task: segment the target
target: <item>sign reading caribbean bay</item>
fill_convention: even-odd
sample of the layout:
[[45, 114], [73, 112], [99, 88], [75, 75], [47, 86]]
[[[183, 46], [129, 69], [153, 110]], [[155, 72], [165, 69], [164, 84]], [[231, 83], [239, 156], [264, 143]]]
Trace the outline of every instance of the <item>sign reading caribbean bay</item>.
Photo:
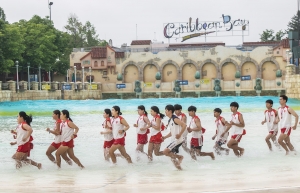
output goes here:
[[[182, 42], [189, 39], [200, 36], [205, 35], [205, 36], [209, 34], [215, 34], [215, 36], [240, 36], [249, 35], [249, 21], [244, 19], [239, 19], [233, 20], [232, 21], [231, 16], [222, 14], [223, 21], [203, 22], [198, 21], [198, 17], [195, 22], [192, 22], [192, 17], [191, 19], [190, 17], [188, 22], [183, 22], [165, 23], [164, 26], [164, 36], [169, 39], [172, 38], [179, 38], [181, 33], [182, 34], [189, 33], [193, 33], [193, 34], [187, 35], [182, 37]], [[194, 33], [192, 32], [197, 32], [199, 33]]]

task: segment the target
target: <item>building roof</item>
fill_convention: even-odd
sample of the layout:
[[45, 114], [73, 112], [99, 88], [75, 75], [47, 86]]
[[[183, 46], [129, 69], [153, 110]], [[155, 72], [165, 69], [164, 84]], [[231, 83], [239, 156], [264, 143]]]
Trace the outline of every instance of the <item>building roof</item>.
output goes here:
[[243, 42], [243, 46], [275, 46], [280, 45], [281, 42], [279, 41], [269, 41], [267, 42]]
[[183, 43], [175, 44], [170, 44], [169, 47], [212, 47], [221, 46], [225, 46], [225, 43], [219, 42], [221, 43], [193, 43], [185, 44], [187, 43], [181, 44]]
[[91, 56], [93, 59], [96, 58], [106, 58], [107, 56], [107, 48], [106, 46], [104, 47], [96, 47], [92, 48], [91, 52]]
[[81, 58], [79, 59], [82, 60], [91, 54], [91, 52], [88, 53]]
[[284, 48], [290, 48], [289, 41], [290, 40], [286, 38], [286, 39], [281, 40], [281, 46]]
[[151, 43], [151, 40], [133, 40], [131, 43], [131, 45], [151, 45], [152, 41]]

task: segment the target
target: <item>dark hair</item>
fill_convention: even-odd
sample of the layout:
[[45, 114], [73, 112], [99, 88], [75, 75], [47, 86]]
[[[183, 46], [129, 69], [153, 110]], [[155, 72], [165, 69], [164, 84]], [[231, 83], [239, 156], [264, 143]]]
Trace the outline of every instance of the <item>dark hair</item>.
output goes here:
[[104, 112], [110, 116], [108, 117], [112, 117], [111, 110], [109, 109], [104, 109]]
[[273, 100], [269, 99], [270, 100], [266, 100], [266, 103], [268, 103], [272, 105], [273, 105]]
[[20, 111], [19, 114], [19, 116], [23, 118], [26, 123], [30, 126], [30, 124], [32, 121], [32, 115], [27, 115], [26, 112], [22, 111]]
[[197, 110], [198, 109], [194, 106], [190, 106], [189, 108], [188, 106], [188, 111], [192, 111], [196, 112]]
[[223, 111], [219, 108], [215, 108], [214, 111], [215, 112], [217, 112], [221, 114], [222, 112]]
[[173, 114], [175, 110], [175, 107], [172, 105], [168, 105], [164, 108], [167, 109], [165, 110], [172, 111]]
[[160, 114], [161, 119], [162, 119], [166, 116], [164, 114], [160, 113], [159, 108], [156, 106], [152, 106], [151, 109], [152, 110], [158, 114]]
[[138, 109], [143, 110], [146, 116], [148, 116], [148, 114], [145, 109], [144, 105], [140, 105], [139, 104]]
[[59, 110], [55, 110], [54, 109], [53, 114], [58, 115], [58, 118], [60, 118], [60, 116], [61, 112]]
[[280, 95], [281, 98], [287, 102], [288, 101], [288, 97], [285, 95]]
[[118, 111], [118, 115], [122, 115], [122, 113], [120, 111], [120, 107], [118, 106], [113, 106], [112, 108], [116, 111]]
[[175, 110], [182, 110], [182, 106], [178, 104], [175, 104], [174, 107]]
[[239, 104], [237, 102], [233, 102], [230, 104], [230, 108], [231, 106], [236, 107], [237, 107], [237, 110], [239, 108]]
[[71, 118], [70, 119], [69, 111], [67, 110], [62, 110], [62, 112], [61, 110], [62, 114], [66, 115], [66, 118], [73, 122]]

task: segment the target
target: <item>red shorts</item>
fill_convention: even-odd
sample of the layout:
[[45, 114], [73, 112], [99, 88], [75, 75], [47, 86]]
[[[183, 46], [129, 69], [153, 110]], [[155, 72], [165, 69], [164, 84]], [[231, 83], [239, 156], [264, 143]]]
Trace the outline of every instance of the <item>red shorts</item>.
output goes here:
[[54, 142], [50, 145], [56, 148], [57, 149], [60, 147], [61, 143], [56, 143]]
[[290, 127], [291, 128], [286, 129], [288, 128], [281, 128], [281, 133], [284, 134], [288, 134], [286, 135], [290, 136], [292, 128]]
[[236, 140], [237, 142], [241, 142], [240, 141], [242, 138], [242, 134], [238, 134], [236, 135], [232, 135], [231, 138]]
[[275, 137], [278, 133], [278, 131], [269, 131], [269, 134], [275, 135]]
[[149, 143], [160, 144], [163, 142], [162, 137], [162, 135], [160, 131], [158, 134], [151, 136], [150, 141]]
[[104, 141], [103, 149], [104, 148], [110, 148], [114, 143], [114, 139], [110, 140], [112, 141]]
[[125, 137], [121, 137], [123, 138], [114, 139], [113, 145], [120, 145], [125, 146]]
[[29, 142], [28, 140], [28, 142], [22, 145], [18, 146], [17, 152], [28, 153], [28, 158], [30, 156], [30, 152], [32, 148], [33, 150], [33, 145], [30, 140]]
[[148, 135], [147, 131], [145, 134], [137, 134], [137, 143], [140, 144], [147, 144], [148, 142], [148, 137], [147, 133]]
[[72, 138], [70, 141], [66, 142], [63, 141], [61, 144], [62, 146], [66, 146], [70, 148], [73, 148], [74, 146], [74, 141]]
[[193, 148], [203, 146], [203, 136], [200, 137], [202, 138], [191, 138], [191, 147]]

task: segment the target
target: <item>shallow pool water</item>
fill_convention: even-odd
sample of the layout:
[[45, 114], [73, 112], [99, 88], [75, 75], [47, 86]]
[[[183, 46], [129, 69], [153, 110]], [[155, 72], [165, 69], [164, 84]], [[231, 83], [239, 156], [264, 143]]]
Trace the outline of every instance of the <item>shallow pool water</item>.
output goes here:
[[[300, 172], [299, 155], [285, 156], [285, 151], [280, 151], [274, 147], [274, 151], [270, 153], [264, 140], [267, 134], [267, 127], [261, 125], [266, 100], [271, 98], [274, 102], [274, 108], [279, 108], [278, 97], [209, 97], [203, 98], [164, 99], [100, 100], [69, 101], [59, 100], [1, 102], [0, 107], [0, 190], [7, 192], [22, 191], [29, 192], [42, 191], [107, 192], [210, 192], [269, 188], [276, 188], [295, 185], [299, 180]], [[213, 109], [219, 106], [223, 111], [222, 116], [229, 120], [231, 116], [229, 104], [236, 100], [240, 105], [239, 111], [243, 114], [246, 126], [247, 133], [241, 141], [240, 146], [245, 148], [245, 155], [241, 158], [236, 158], [232, 152], [227, 156], [216, 156], [216, 160], [212, 161], [209, 157], [198, 157], [198, 161], [193, 161], [187, 153], [180, 149], [180, 154], [185, 155], [182, 165], [183, 171], [177, 171], [167, 157], [154, 157], [153, 163], [148, 163], [146, 156], [142, 155], [142, 159], [138, 163], [136, 159], [136, 134], [133, 125], [138, 117], [136, 109], [138, 105], [144, 105], [150, 113], [150, 106], [157, 105], [163, 113], [165, 105], [177, 103], [183, 105], [183, 112], [187, 114], [187, 109], [190, 105], [194, 105], [199, 109], [197, 114], [200, 118], [203, 126], [207, 129], [204, 135], [204, 145], [201, 151], [212, 152], [214, 143], [211, 138], [215, 132]], [[52, 113], [56, 109], [66, 109], [70, 111], [71, 118], [80, 129], [75, 142], [75, 153], [85, 167], [82, 171], [75, 165], [69, 166], [62, 160], [62, 167], [59, 171], [55, 165], [50, 162], [45, 154], [48, 147], [52, 142], [54, 137], [44, 130], [53, 126]], [[118, 166], [113, 166], [103, 160], [103, 138], [100, 134], [103, 121], [102, 113], [104, 108], [110, 108], [115, 105], [120, 106], [123, 116], [132, 127], [127, 131], [126, 148], [134, 163], [129, 166], [125, 160], [118, 158]], [[8, 144], [14, 140], [9, 131], [17, 126], [16, 118], [19, 111], [25, 111], [34, 115], [32, 124], [34, 141], [34, 149], [31, 153], [32, 159], [43, 164], [43, 169], [39, 170], [31, 166], [26, 166], [19, 170], [15, 169], [14, 162], [11, 158], [17, 147]], [[291, 140], [296, 149], [300, 151], [300, 127], [296, 131], [292, 131]], [[300, 114], [300, 101], [292, 99], [287, 103]], [[162, 149], [168, 145], [169, 138], [162, 145]], [[166, 135], [168, 131], [164, 131], [162, 135]], [[163, 121], [167, 123], [167, 117]]]

